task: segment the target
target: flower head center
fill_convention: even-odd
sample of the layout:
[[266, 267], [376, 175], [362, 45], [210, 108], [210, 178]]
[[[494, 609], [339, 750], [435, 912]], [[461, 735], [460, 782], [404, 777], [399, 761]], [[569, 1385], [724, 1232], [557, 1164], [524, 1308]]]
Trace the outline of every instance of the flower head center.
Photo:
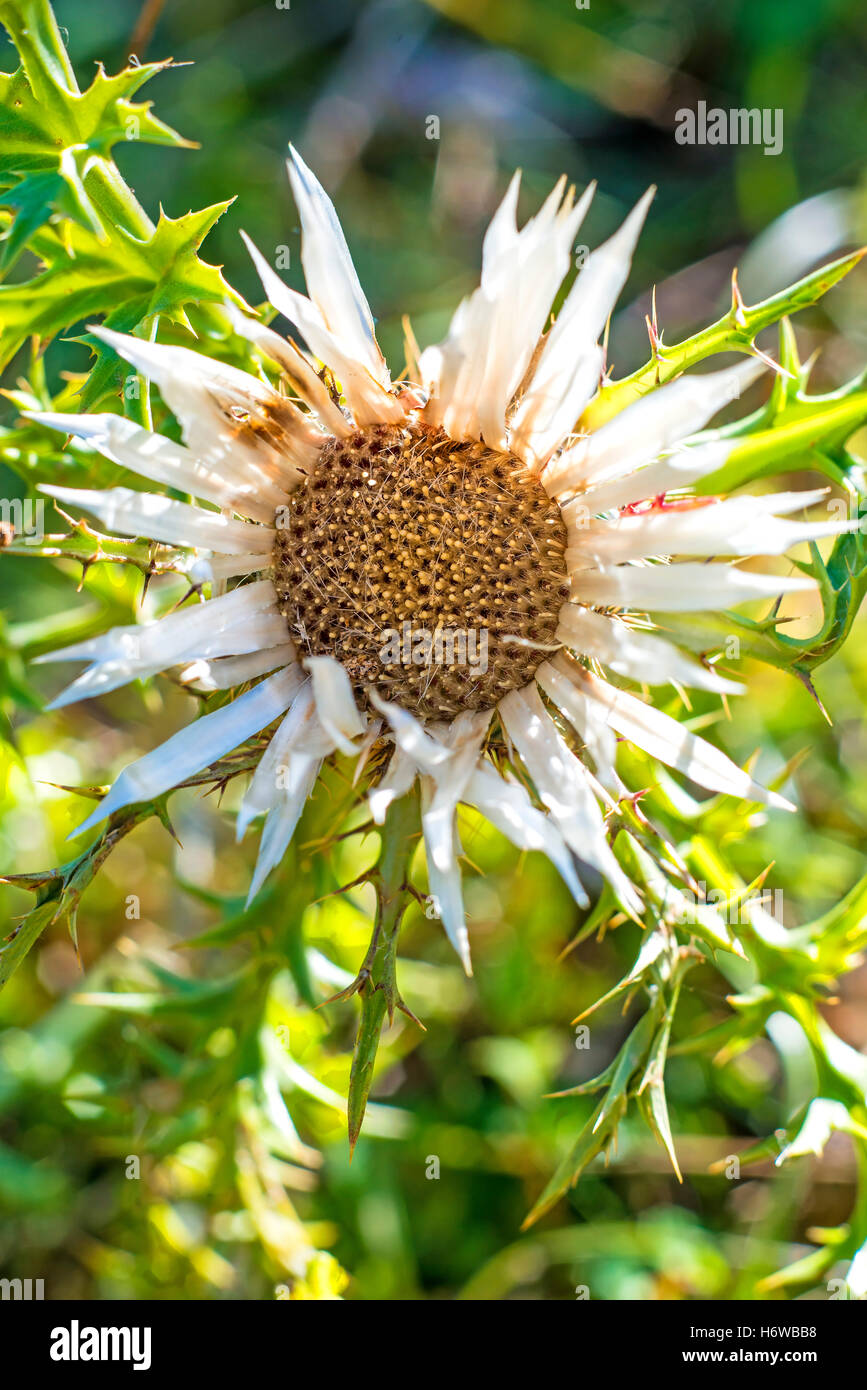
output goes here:
[[566, 532], [557, 506], [515, 459], [476, 442], [454, 442], [441, 431], [416, 422], [398, 427], [375, 426], [325, 446], [313, 475], [293, 495], [278, 517], [274, 560], [275, 588], [292, 637], [303, 653], [336, 657], [347, 671], [362, 709], [370, 686], [424, 719], [441, 719], [494, 706], [509, 691], [528, 683], [555, 638], [559, 611], [568, 594], [565, 560]]

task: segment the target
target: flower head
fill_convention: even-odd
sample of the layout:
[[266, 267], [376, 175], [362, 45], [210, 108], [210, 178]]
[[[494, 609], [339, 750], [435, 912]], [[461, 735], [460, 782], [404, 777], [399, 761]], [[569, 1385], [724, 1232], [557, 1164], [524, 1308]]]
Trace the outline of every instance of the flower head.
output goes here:
[[810, 586], [810, 581], [762, 575], [719, 560], [783, 552], [792, 544], [840, 530], [836, 523], [783, 520], [818, 499], [809, 492], [707, 499], [692, 496], [690, 487], [722, 466], [730, 446], [720, 438], [689, 441], [763, 369], [762, 361], [675, 381], [644, 396], [592, 433], [575, 426], [605, 377], [600, 337], [624, 283], [652, 190], [582, 268], [553, 324], [549, 316], [594, 189], [577, 199], [562, 179], [526, 226], [516, 227], [517, 174], [485, 236], [480, 286], [457, 308], [446, 339], [411, 362], [412, 381], [393, 384], [332, 203], [295, 152], [288, 168], [302, 223], [302, 257], [309, 297], [288, 288], [251, 244], [250, 249], [270, 302], [307, 347], [232, 309], [234, 329], [281, 370], [280, 386], [178, 346], [160, 345], [103, 328], [92, 330], [155, 384], [180, 423], [184, 445], [111, 414], [33, 416], [53, 428], [78, 435], [120, 466], [206, 505], [120, 487], [99, 493], [47, 487], [53, 497], [93, 513], [111, 530], [190, 549], [192, 578], [212, 596], [146, 625], [120, 628], [52, 655], [90, 663], [54, 703], [59, 706], [177, 666], [199, 689], [242, 691], [124, 770], [82, 830], [135, 802], [162, 795], [264, 730], [274, 729], [240, 806], [238, 835], [260, 814], [266, 818], [251, 896], [283, 855], [324, 760], [337, 750], [365, 763], [375, 745], [388, 745], [388, 763], [368, 791], [375, 821], [420, 778], [430, 888], [449, 936], [469, 970], [455, 816], [458, 802], [473, 805], [519, 847], [546, 852], [580, 904], [588, 904], [587, 865], [609, 881], [623, 909], [637, 915], [642, 901], [608, 844], [606, 816], [624, 790], [614, 763], [618, 735], [712, 790], [786, 806], [719, 751], [619, 683], [684, 685], [723, 694], [741, 689], [652, 629], [658, 614], [723, 607]]

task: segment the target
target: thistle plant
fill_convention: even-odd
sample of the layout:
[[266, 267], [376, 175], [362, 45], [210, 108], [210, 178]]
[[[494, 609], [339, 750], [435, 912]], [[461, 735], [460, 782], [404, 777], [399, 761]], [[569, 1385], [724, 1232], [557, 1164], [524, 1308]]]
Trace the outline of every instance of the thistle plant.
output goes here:
[[[797, 767], [744, 768], [703, 734], [743, 698], [747, 658], [782, 669], [815, 695], [814, 674], [846, 641], [867, 583], [860, 466], [848, 443], [867, 418], [864, 378], [814, 395], [792, 321], [851, 271], [861, 253], [833, 262], [763, 303], [746, 305], [734, 277], [730, 309], [717, 323], [677, 344], [649, 320], [649, 362], [617, 379], [606, 362], [607, 329], [654, 195], [651, 189], [570, 283], [573, 244], [594, 195], [560, 182], [519, 231], [517, 174], [486, 231], [479, 287], [457, 308], [444, 341], [420, 351], [408, 323], [405, 367], [389, 369], [331, 199], [294, 148], [287, 167], [301, 223], [305, 296], [248, 243], [268, 304], [253, 309], [198, 252], [227, 203], [154, 224], [122, 178], [112, 154], [121, 140], [187, 144], [133, 97], [168, 63], [135, 64], [80, 91], [51, 10], [42, 0], [5, 0], [0, 12], [22, 64], [2, 81], [0, 361], [24, 351], [1, 455], [34, 500], [53, 499], [56, 528], [39, 540], [10, 531], [7, 554], [42, 560], [112, 605], [13, 633], [5, 645], [5, 700], [30, 708], [29, 659], [88, 663], [52, 703], [55, 710], [141, 682], [170, 680], [190, 698], [190, 722], [123, 768], [112, 784], [63, 788], [90, 803], [75, 856], [57, 867], [4, 879], [35, 896], [0, 948], [0, 984], [7, 984], [44, 932], [87, 933], [87, 893], [118, 843], [155, 821], [173, 835], [172, 794], [195, 787], [235, 809], [239, 838], [261, 821], [250, 890], [238, 900], [196, 889], [220, 921], [184, 945], [212, 952], [201, 976], [137, 945], [112, 948], [79, 993], [77, 1031], [126, 1015], [124, 1043], [183, 1093], [184, 1114], [144, 1136], [157, 1170], [188, 1165], [191, 1188], [228, 1191], [289, 1297], [339, 1297], [345, 1279], [290, 1195], [310, 1188], [319, 1159], [286, 1104], [291, 1092], [347, 1113], [350, 1152], [365, 1133], [392, 1133], [400, 1113], [368, 1101], [393, 1049], [424, 1053], [424, 1007], [408, 986], [421, 963], [399, 958], [402, 925], [414, 913], [439, 921], [468, 976], [473, 937], [463, 902], [464, 841], [484, 821], [522, 854], [545, 854], [571, 897], [569, 952], [616, 929], [636, 933], [636, 958], [616, 987], [591, 1001], [574, 1024], [619, 1001], [634, 1011], [620, 1050], [597, 1076], [558, 1091], [575, 1099], [574, 1139], [525, 1219], [532, 1226], [639, 1117], [681, 1173], [665, 1088], [669, 1057], [696, 1055], [719, 1067], [790, 1022], [806, 1043], [816, 1083], [773, 1131], [737, 1157], [741, 1165], [820, 1152], [835, 1129], [850, 1135], [862, 1182], [846, 1224], [817, 1233], [814, 1251], [765, 1277], [765, 1290], [813, 1288], [843, 1261], [852, 1294], [867, 1293], [867, 1062], [836, 1035], [823, 1010], [841, 977], [858, 963], [867, 933], [867, 879], [818, 921], [784, 928], [728, 854], [766, 815], [798, 817]], [[337, 898], [371, 930], [352, 975], [305, 940], [305, 913]], [[152, 1221], [211, 1286], [231, 1287], [232, 1265], [163, 1203]], [[359, 1015], [344, 1095], [323, 1081], [327, 1052], [310, 1032], [321, 1009]], [[72, 330], [94, 353], [88, 375], [55, 383], [45, 368], [46, 345]], [[819, 619], [812, 636], [792, 632], [791, 594], [809, 595]], [[827, 480], [820, 488], [767, 491], [773, 476], [808, 469]], [[158, 617], [144, 621], [136, 605], [157, 593]], [[775, 356], [755, 340], [777, 324]], [[37, 261], [30, 279], [15, 275], [26, 254]], [[778, 556], [776, 569], [734, 561]], [[714, 979], [710, 1005], [694, 981]], [[167, 1019], [171, 1041], [148, 1024]]]

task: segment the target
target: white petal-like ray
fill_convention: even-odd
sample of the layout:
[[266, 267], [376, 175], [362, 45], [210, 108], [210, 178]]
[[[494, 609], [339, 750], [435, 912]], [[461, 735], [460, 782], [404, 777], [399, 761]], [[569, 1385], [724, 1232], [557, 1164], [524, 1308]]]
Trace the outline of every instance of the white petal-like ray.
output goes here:
[[209, 659], [196, 659], [179, 674], [183, 684], [194, 684], [203, 691], [226, 690], [282, 667], [290, 664], [296, 660], [296, 650], [291, 641], [283, 644], [265, 648], [240, 656]]
[[334, 744], [324, 733], [317, 717], [311, 679], [302, 675], [296, 685], [291, 705], [263, 754], [242, 800], [236, 820], [236, 835], [240, 842], [250, 823], [257, 816], [270, 811], [279, 804], [281, 792], [289, 782], [289, 763], [291, 754], [309, 755], [319, 760], [334, 748]]
[[[570, 193], [557, 211], [556, 189], [538, 215], [517, 236], [511, 253], [507, 252], [486, 278], [483, 267], [483, 288], [487, 277], [494, 306], [488, 330], [487, 361], [479, 390], [478, 409], [482, 438], [492, 447], [509, 448], [505, 424], [507, 410], [529, 366], [534, 350], [545, 325], [555, 295], [569, 267], [571, 247], [596, 189], [591, 185], [572, 209]], [[510, 263], [516, 266], [515, 282], [511, 284]], [[515, 332], [515, 323], [521, 324], [521, 334]]]
[[99, 636], [43, 656], [42, 661], [88, 660], [93, 664], [53, 701], [50, 707], [58, 708], [79, 700], [105, 694], [135, 679], [146, 679], [179, 663], [215, 657], [256, 656], [263, 648], [278, 649], [287, 654], [273, 665], [283, 665], [295, 659], [293, 646], [287, 643], [285, 621], [277, 610], [277, 596], [269, 580], [241, 586], [230, 593], [203, 603], [188, 606], [151, 623], [116, 627]]
[[287, 286], [274, 271], [249, 238], [242, 232], [245, 241], [270, 303], [300, 331], [315, 356], [330, 368], [342, 387], [347, 404], [357, 425], [362, 426], [379, 423], [398, 423], [405, 418], [405, 412], [397, 397], [391, 394], [371, 373], [365, 362], [358, 359], [352, 350], [329, 330], [317, 305], [311, 300]]
[[[565, 330], [572, 331], [580, 324], [582, 334], [589, 334], [592, 342], [599, 338], [614, 308], [628, 276], [635, 248], [656, 191], [655, 186], [650, 186], [631, 210], [619, 228], [607, 241], [590, 253], [562, 307], [558, 321], [563, 317]], [[578, 345], [573, 338], [573, 347]]]
[[97, 808], [73, 834], [78, 835], [100, 823], [116, 811], [163, 794], [234, 749], [247, 738], [260, 731], [283, 713], [295, 695], [301, 678], [298, 665], [293, 665], [267, 678], [251, 690], [219, 709], [203, 716], [124, 769]]
[[642, 396], [594, 433], [581, 439], [549, 463], [541, 477], [544, 485], [551, 496], [600, 484], [632, 472], [704, 427], [723, 406], [737, 399], [767, 366], [761, 360], [752, 358], [729, 368], [702, 375], [685, 375]]
[[251, 552], [244, 552], [234, 555], [199, 554], [193, 560], [188, 569], [189, 578], [194, 585], [212, 584], [217, 591], [229, 578], [246, 576], [270, 569], [272, 564], [272, 554], [268, 552], [255, 553]]
[[734, 446], [734, 441], [720, 440], [686, 447], [680, 447], [674, 452], [656, 460], [635, 472], [609, 483], [605, 483], [580, 494], [563, 508], [564, 518], [567, 514], [574, 522], [651, 499], [655, 499], [669, 492], [686, 488], [724, 465]]
[[734, 497], [723, 500], [697, 499], [689, 506], [621, 516], [577, 526], [567, 522], [566, 566], [569, 571], [661, 555], [728, 556], [780, 555], [800, 542], [836, 535], [859, 526], [859, 521], [790, 522], [779, 519], [774, 513], [789, 513], [815, 504], [827, 495], [825, 489], [810, 491]]
[[451, 750], [426, 732], [420, 722], [408, 711], [396, 704], [384, 700], [372, 687], [369, 694], [372, 705], [384, 716], [392, 730], [397, 745], [412, 761], [419, 770], [435, 776], [443, 763], [453, 756]]
[[108, 413], [81, 415], [28, 411], [27, 417], [65, 434], [72, 434], [89, 443], [112, 462], [152, 481], [186, 492], [220, 507], [237, 512], [248, 519], [269, 524], [273, 521], [274, 507], [258, 499], [255, 481], [241, 486], [227, 482], [225, 478], [200, 461], [184, 446], [159, 434], [148, 431], [127, 418]]
[[276, 529], [234, 519], [156, 494], [136, 491], [121, 487], [102, 490], [75, 489], [45, 484], [39, 488], [42, 492], [68, 505], [77, 506], [96, 515], [108, 529], [130, 537], [143, 537], [182, 547], [211, 549], [222, 554], [270, 553], [275, 543]]
[[364, 363], [373, 377], [387, 390], [391, 384], [387, 366], [375, 338], [373, 318], [366, 298], [362, 290], [343, 232], [333, 205], [321, 185], [294, 148], [290, 145], [291, 158], [286, 164], [302, 226], [301, 258], [309, 295], [318, 307], [329, 330], [360, 361]]
[[417, 775], [417, 767], [409, 756], [400, 746], [396, 745], [389, 761], [388, 765], [378, 783], [369, 793], [368, 800], [372, 818], [376, 824], [383, 825], [390, 804], [411, 790]]
[[588, 908], [589, 900], [575, 869], [572, 858], [560, 832], [551, 818], [533, 806], [527, 790], [517, 781], [500, 775], [490, 763], [483, 761], [474, 769], [463, 800], [474, 806], [521, 851], [541, 851], [554, 864], [579, 906]]
[[251, 342], [283, 369], [320, 422], [336, 438], [347, 438], [353, 431], [353, 426], [333, 400], [323, 382], [307, 358], [297, 346], [260, 321], [251, 318], [227, 302], [225, 309], [237, 334]]
[[616, 770], [616, 736], [604, 713], [583, 695], [558, 667], [556, 657], [554, 663], [547, 662], [540, 665], [535, 674], [538, 685], [562, 712], [580, 735], [594, 764], [601, 784], [616, 795], [623, 795], [624, 788]]
[[478, 760], [491, 717], [491, 710], [474, 713], [462, 712], [450, 725], [444, 738], [453, 756], [441, 763], [434, 773], [435, 792], [422, 819], [427, 854], [440, 870], [447, 871], [454, 863], [455, 814], [457, 805], [463, 796]]
[[333, 740], [336, 747], [346, 754], [353, 755], [359, 752], [358, 746], [353, 740], [363, 735], [367, 724], [357, 708], [348, 674], [340, 662], [330, 656], [314, 656], [305, 658], [304, 665], [311, 674], [317, 713], [322, 726]]
[[565, 179], [560, 180], [537, 215], [518, 232], [515, 220], [518, 186], [516, 174], [484, 238], [481, 284], [454, 314], [447, 338], [435, 355], [423, 357], [422, 367], [428, 373], [435, 372], [434, 394], [427, 411], [428, 418], [441, 425], [454, 439], [481, 438], [492, 448], [507, 450], [506, 416], [508, 407], [524, 376], [558, 288], [568, 270], [571, 245], [593, 195], [592, 185], [574, 207], [571, 192], [566, 193]]
[[[34, 658], [37, 664], [57, 661], [130, 659], [147, 663], [164, 653], [181, 652], [197, 633], [204, 647], [215, 637], [248, 621], [257, 613], [276, 610], [277, 594], [270, 579], [246, 584], [219, 598], [184, 607], [151, 622], [111, 628], [106, 632]], [[178, 654], [168, 665], [183, 658]]]
[[[474, 403], [469, 399], [462, 408], [456, 400], [459, 378], [474, 369], [469, 350], [473, 331], [478, 332], [478, 321], [485, 312], [485, 300], [482, 285], [478, 290], [459, 304], [452, 317], [446, 339], [441, 344], [429, 347], [421, 354], [420, 363], [423, 384], [432, 394], [425, 414], [431, 423], [444, 426], [447, 411], [453, 426], [457, 428], [461, 415], [469, 418]], [[517, 237], [516, 213], [521, 174], [517, 171], [511, 179], [507, 190], [491, 221], [484, 238], [482, 280], [490, 286], [490, 267], [502, 260]], [[477, 438], [482, 428], [477, 420], [474, 427]], [[483, 371], [483, 363], [478, 363], [476, 370]], [[452, 437], [460, 438], [460, 432]]]
[[588, 257], [548, 334], [530, 382], [515, 413], [510, 432], [510, 448], [533, 466], [544, 463], [572, 432], [582, 412], [598, 387], [604, 357], [597, 341], [628, 277], [633, 252], [655, 191], [653, 187], [647, 191], [617, 232]]
[[621, 620], [568, 602], [561, 610], [556, 638], [580, 654], [595, 659], [623, 677], [649, 685], [664, 684], [670, 682], [719, 693], [736, 694], [743, 693], [744, 687], [702, 666], [665, 639], [629, 626]]
[[613, 728], [651, 756], [680, 771], [707, 789], [789, 810], [795, 809], [786, 799], [763, 788], [719, 750], [684, 727], [681, 723], [634, 696], [574, 665], [569, 668], [571, 677], [577, 687], [604, 709]]
[[277, 805], [269, 811], [261, 838], [257, 860], [247, 899], [248, 906], [255, 897], [268, 875], [281, 860], [292, 838], [305, 805], [314, 787], [321, 765], [321, 759], [313, 755], [294, 752], [289, 755], [286, 786], [282, 789]]
[[[466, 923], [462, 892], [461, 872], [456, 857], [452, 859], [447, 867], [441, 868], [437, 863], [425, 837], [425, 844], [429, 891], [433, 899], [435, 913], [440, 918], [449, 940], [457, 953], [468, 976], [472, 975], [469, 939]], [[430, 811], [435, 793], [433, 780], [424, 775], [421, 779], [421, 800], [423, 817]]]
[[593, 865], [609, 880], [625, 909], [637, 915], [641, 905], [638, 896], [617, 862], [607, 842], [602, 814], [595, 796], [588, 782], [586, 770], [564, 742], [544, 707], [536, 688], [533, 684], [522, 690], [510, 692], [500, 703], [498, 709], [506, 731], [534, 782], [540, 798], [548, 808], [569, 846], [579, 858]]
[[561, 357], [559, 365], [561, 380], [558, 384], [533, 381], [513, 419], [509, 434], [509, 450], [523, 460], [535, 471], [543, 467], [557, 448], [573, 430], [584, 408], [596, 393], [604, 371], [604, 352], [600, 345], [591, 343], [574, 362]]
[[150, 342], [99, 326], [90, 326], [93, 332], [157, 385], [166, 403], [180, 421], [186, 445], [199, 457], [208, 461], [226, 477], [242, 483], [257, 477], [263, 492], [294, 487], [314, 465], [325, 439], [310, 416], [306, 416], [266, 383], [250, 374], [186, 348]]
[[788, 593], [814, 591], [816, 586], [812, 579], [771, 575], [742, 570], [727, 564], [705, 564], [685, 562], [669, 565], [623, 565], [576, 572], [572, 578], [572, 595], [575, 600], [586, 604], [631, 608], [641, 612], [684, 612], [723, 608], [749, 601]]

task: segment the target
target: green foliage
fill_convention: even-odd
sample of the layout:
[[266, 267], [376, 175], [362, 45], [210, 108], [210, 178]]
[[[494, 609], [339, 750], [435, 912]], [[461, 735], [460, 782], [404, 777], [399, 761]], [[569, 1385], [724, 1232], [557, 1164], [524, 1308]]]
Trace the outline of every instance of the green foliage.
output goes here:
[[[131, 65], [112, 77], [100, 67], [91, 87], [81, 93], [47, 0], [8, 0], [0, 6], [0, 16], [19, 52], [22, 67], [0, 79], [0, 207], [9, 210], [0, 257], [0, 273], [6, 274], [27, 248], [37, 257], [40, 268], [34, 279], [0, 285], [0, 367], [6, 364], [30, 337], [43, 344], [79, 320], [99, 316], [120, 331], [146, 330], [159, 316], [188, 329], [187, 306], [241, 300], [227, 285], [219, 269], [199, 259], [200, 244], [229, 204], [223, 203], [173, 220], [161, 213], [156, 227], [121, 177], [113, 158], [113, 149], [121, 140], [190, 147], [190, 143], [154, 116], [149, 104], [130, 100], [151, 77], [171, 66], [170, 62]], [[81, 397], [79, 409], [91, 408], [113, 385], [119, 366], [116, 354], [93, 343], [99, 360]]]

